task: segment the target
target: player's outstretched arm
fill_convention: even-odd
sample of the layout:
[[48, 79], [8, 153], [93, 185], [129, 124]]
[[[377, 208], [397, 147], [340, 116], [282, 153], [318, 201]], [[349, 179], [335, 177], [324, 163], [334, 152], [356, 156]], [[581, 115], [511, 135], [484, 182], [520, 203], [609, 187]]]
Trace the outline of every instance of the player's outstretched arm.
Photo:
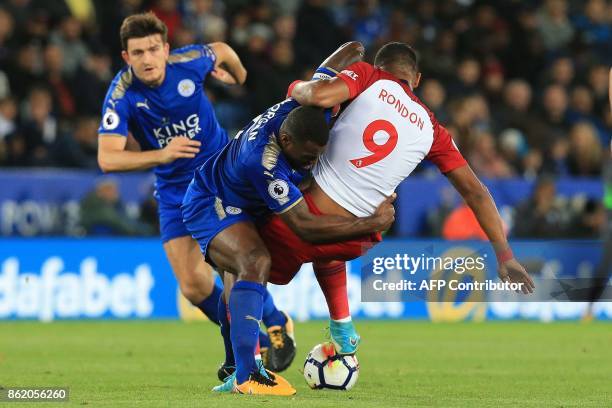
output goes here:
[[121, 135], [104, 134], [99, 136], [98, 141], [98, 164], [103, 172], [130, 171], [147, 169], [162, 164], [169, 163], [179, 158], [194, 158], [199, 151], [201, 143], [197, 141], [184, 137], [176, 137], [171, 140], [165, 148], [158, 150], [153, 150], [137, 152], [126, 150], [127, 138]]
[[322, 79], [318, 79], [306, 82], [300, 82], [298, 81], [290, 86], [289, 95], [303, 105], [317, 106], [324, 108], [330, 108], [342, 103], [350, 98], [350, 93], [349, 87], [340, 79], [331, 77], [350, 65], [363, 60], [364, 50], [363, 46], [360, 42], [352, 41], [342, 45], [332, 54], [324, 60], [317, 70], [315, 76], [320, 75]]
[[216, 60], [214, 69], [211, 74], [215, 78], [225, 83], [232, 84], [242, 84], [246, 81], [247, 72], [236, 52], [228, 45], [222, 42], [216, 42], [208, 44], [215, 54], [216, 56]]
[[535, 286], [533, 281], [523, 267], [514, 257], [504, 232], [502, 221], [495, 204], [488, 190], [479, 180], [468, 165], [464, 165], [445, 174], [474, 213], [477, 219], [490, 241], [496, 253], [499, 265], [498, 272], [500, 279], [514, 283], [522, 283], [523, 293], [532, 293]]
[[348, 85], [342, 80], [337, 77], [326, 80], [316, 80], [297, 83], [290, 88], [290, 96], [302, 105], [311, 106], [315, 106], [323, 108], [330, 108], [340, 104], [346, 101], [350, 98], [350, 91]]
[[365, 50], [362, 44], [357, 41], [350, 41], [342, 45], [323, 61], [319, 66], [320, 69], [329, 69], [337, 73], [341, 71], [352, 64], [363, 60]]
[[303, 200], [290, 210], [280, 215], [283, 220], [291, 229], [295, 234], [299, 236], [302, 240], [315, 243], [337, 242], [357, 238], [369, 234], [388, 229], [394, 221], [395, 210], [392, 204], [397, 195], [393, 194], [380, 204], [375, 213], [369, 217], [353, 218], [330, 215], [313, 215], [309, 210], [306, 203]]

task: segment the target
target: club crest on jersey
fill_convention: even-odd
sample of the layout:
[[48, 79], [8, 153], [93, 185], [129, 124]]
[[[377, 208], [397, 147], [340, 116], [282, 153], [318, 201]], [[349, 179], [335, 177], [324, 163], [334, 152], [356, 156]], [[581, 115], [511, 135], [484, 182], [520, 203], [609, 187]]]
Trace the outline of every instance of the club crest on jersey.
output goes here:
[[178, 85], [177, 89], [180, 95], [184, 97], [188, 97], [192, 95], [195, 91], [195, 85], [193, 81], [189, 79], [182, 79], [178, 84]]
[[116, 112], [109, 110], [108, 110], [103, 117], [102, 124], [103, 128], [106, 130], [112, 130], [116, 128], [119, 124], [120, 119]]
[[233, 215], [237, 215], [241, 213], [242, 213], [242, 209], [236, 207], [230, 206], [226, 206], [225, 208], [225, 212], [228, 214]]
[[275, 199], [279, 200], [283, 199], [287, 197], [289, 193], [289, 187], [286, 181], [280, 179], [276, 179], [271, 182], [268, 186], [268, 192], [271, 197]]

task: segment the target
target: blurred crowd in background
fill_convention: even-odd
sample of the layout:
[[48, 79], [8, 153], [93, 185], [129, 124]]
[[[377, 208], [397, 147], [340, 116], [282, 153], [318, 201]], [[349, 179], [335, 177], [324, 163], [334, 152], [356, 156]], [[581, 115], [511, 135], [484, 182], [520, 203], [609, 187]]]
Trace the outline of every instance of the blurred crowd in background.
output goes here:
[[[249, 73], [245, 87], [228, 86], [208, 80], [207, 91], [221, 123], [231, 134], [242, 127], [252, 117], [283, 98], [288, 84], [296, 78], [308, 79], [320, 62], [344, 41], [360, 40], [367, 49], [366, 60], [371, 61], [378, 47], [391, 40], [411, 43], [420, 54], [420, 69], [424, 76], [417, 93], [451, 132], [459, 148], [481, 178], [508, 178], [599, 177], [609, 148], [612, 119], [608, 98], [608, 72], [612, 62], [612, 4], [605, 0], [502, 0], [484, 2], [473, 0], [302, 0], [0, 0], [0, 167], [52, 166], [96, 169], [97, 132], [102, 101], [112, 78], [123, 63], [118, 33], [122, 20], [130, 14], [150, 9], [167, 24], [172, 48], [192, 43], [227, 42], [237, 51]], [[585, 203], [575, 216], [604, 213], [600, 203]], [[566, 214], [566, 229], [573, 225], [575, 217]], [[416, 171], [426, 174], [435, 170], [425, 165]]]

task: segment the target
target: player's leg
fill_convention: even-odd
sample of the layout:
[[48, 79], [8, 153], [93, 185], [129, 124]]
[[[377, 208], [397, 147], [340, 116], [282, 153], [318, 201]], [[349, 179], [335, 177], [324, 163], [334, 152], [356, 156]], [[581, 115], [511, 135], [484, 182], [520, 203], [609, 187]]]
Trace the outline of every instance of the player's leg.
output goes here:
[[[272, 298], [271, 294], [266, 290], [264, 294], [264, 300], [262, 321], [265, 325], [267, 320], [269, 322], [272, 324], [284, 324], [285, 318], [282, 312], [277, 309]], [[223, 273], [224, 291], [224, 295], [226, 299], [229, 298], [233, 285], [236, 281], [236, 275], [229, 273]], [[280, 321], [279, 322], [279, 317], [284, 320]]]
[[[236, 280], [236, 275], [229, 273], [223, 273], [224, 291], [224, 298], [229, 299], [231, 291]], [[259, 337], [261, 347], [269, 347], [270, 344], [270, 340], [267, 334], [261, 331]], [[265, 325], [266, 319], [266, 308], [267, 298], [271, 300], [271, 296], [266, 288], [264, 295], [264, 299], [263, 314], [262, 320]], [[276, 312], [268, 310], [267, 313], [270, 314]]]
[[[275, 284], [284, 285], [290, 282], [299, 270], [303, 263], [310, 262], [314, 246], [300, 239], [277, 215], [269, 218], [266, 223], [258, 226], [259, 233], [270, 253], [272, 261], [269, 281]], [[271, 342], [265, 361], [266, 367], [276, 372], [283, 371], [290, 366], [296, 354], [296, 347], [293, 320], [283, 312], [271, 312], [266, 316], [268, 305], [273, 303], [271, 296], [264, 305], [264, 322], [267, 327]]]
[[[262, 360], [264, 357], [264, 349], [261, 345], [261, 341], [262, 337], [267, 338], [267, 334], [259, 331], [260, 347], [255, 349], [255, 359], [258, 370], [261, 375], [274, 381], [282, 383], [283, 387], [288, 387], [293, 388], [288, 382], [281, 377], [267, 370]], [[221, 375], [229, 374], [222, 379], [223, 384], [215, 386], [212, 390], [215, 392], [227, 393], [225, 392], [233, 392], [235, 388], [235, 384], [236, 376], [235, 367], [230, 367], [222, 366], [219, 370], [219, 379], [221, 379]], [[236, 280], [236, 276], [230, 273], [224, 273], [223, 287], [227, 289], [227, 297], [232, 289]], [[233, 359], [233, 351], [231, 351], [231, 342], [228, 337], [230, 350]], [[231, 317], [228, 310], [227, 315], [228, 318], [231, 322]], [[222, 298], [226, 296], [225, 292]]]
[[[262, 350], [262, 358], [267, 368], [275, 372], [281, 372], [285, 370], [290, 366], [294, 359], [296, 354], [296, 346], [293, 321], [289, 315], [276, 309], [271, 295], [267, 290], [264, 296], [264, 305], [263, 322], [267, 329], [268, 341], [268, 346]], [[264, 347], [264, 342], [260, 344]]]
[[270, 263], [270, 257], [267, 249], [252, 223], [247, 221], [241, 221], [233, 224], [215, 235], [208, 245], [206, 251], [211, 260], [220, 268], [236, 275], [236, 281], [230, 291], [229, 301], [230, 319], [230, 335], [236, 363], [236, 391], [243, 393], [282, 395], [292, 395], [296, 390], [280, 377], [268, 378], [262, 375], [256, 362], [255, 355], [258, 343], [259, 325], [262, 318], [265, 288], [265, 284], [269, 275]]
[[255, 365], [254, 357], [259, 333], [259, 323], [262, 319], [264, 286], [269, 268], [269, 257], [265, 246], [258, 245], [256, 236], [249, 234], [249, 222], [241, 222], [231, 226], [217, 234], [208, 245], [207, 254], [219, 268], [233, 273], [236, 277], [236, 282], [232, 285], [232, 278], [225, 273], [225, 295], [229, 297], [230, 333], [235, 357], [238, 361], [237, 368], [237, 377], [240, 383], [244, 382]]
[[218, 311], [219, 298], [222, 292], [221, 286], [216, 284], [214, 274], [212, 268], [204, 260], [197, 242], [189, 236], [183, 236], [167, 240], [163, 245], [164, 249], [171, 266], [179, 284], [181, 292], [185, 298], [198, 308], [214, 323], [219, 324]]
[[[218, 371], [218, 377], [220, 381], [224, 381], [235, 372], [235, 360], [232, 347], [230, 332], [230, 318], [227, 300], [236, 278], [234, 274], [228, 273], [220, 272], [224, 285], [224, 291], [219, 300], [219, 317], [221, 333], [224, 343], [225, 355], [225, 359]], [[260, 331], [259, 336], [259, 346], [260, 352], [258, 358], [265, 362], [268, 349], [270, 346], [270, 340], [267, 333]], [[265, 309], [265, 299], [264, 301], [264, 311]], [[231, 389], [227, 390], [220, 391], [231, 391]]]
[[[283, 317], [286, 316], [277, 310], [270, 294], [266, 288], [264, 295], [263, 315], [262, 320], [265, 326], [269, 326], [266, 322], [274, 324], [277, 318], [277, 314], [281, 314]], [[231, 289], [236, 280], [236, 276], [230, 273], [223, 273], [224, 289], [224, 295], [225, 299], [229, 299]], [[260, 346], [266, 348], [270, 346], [270, 339], [266, 333], [260, 332]], [[272, 308], [270, 305], [271, 302]]]
[[[225, 292], [220, 296], [218, 304], [218, 313], [220, 325], [220, 330], [224, 343], [225, 359], [218, 371], [218, 377], [220, 381], [226, 381], [224, 380], [235, 372], [235, 362], [230, 335], [230, 318], [226, 300], [228, 295]], [[234, 276], [228, 273], [220, 272], [221, 277], [225, 281], [226, 276]]]
[[[261, 373], [255, 363], [254, 353], [256, 348], [263, 305], [264, 284], [269, 273], [269, 255], [254, 227], [249, 216], [245, 213], [219, 213], [217, 204], [220, 199], [209, 192], [195, 192], [188, 188], [181, 208], [185, 227], [198, 243], [202, 254], [220, 270], [237, 275], [238, 281], [234, 287], [230, 289], [228, 303], [230, 314], [230, 335], [234, 357], [242, 381], [246, 374], [247, 380], [237, 385], [233, 379], [231, 384], [235, 386], [234, 390], [238, 392], [249, 392], [257, 394], [284, 395], [292, 395], [296, 390], [281, 377], [269, 374], [265, 371]], [[238, 377], [237, 371], [230, 378]]]
[[356, 331], [350, 315], [347, 286], [346, 266], [344, 261], [318, 262], [314, 261], [313, 266], [315, 274], [326, 300], [330, 314], [330, 335], [338, 353], [343, 354], [355, 354], [360, 341], [360, 337]]
[[[220, 307], [219, 312], [221, 324], [221, 331], [224, 341], [226, 356], [225, 363], [218, 369], [218, 377], [223, 383], [213, 388], [214, 392], [228, 393], [234, 391], [235, 373], [235, 363], [230, 334], [230, 325], [231, 317], [225, 299], [228, 297], [237, 277], [230, 273], [222, 273], [225, 289], [220, 301]], [[260, 373], [265, 376], [269, 377], [268, 373], [265, 369], [262, 359], [266, 350], [261, 346], [262, 338], [266, 338], [269, 344], [269, 339], [266, 333], [259, 331], [260, 346], [256, 351], [256, 363], [259, 368]]]
[[270, 293], [266, 290], [264, 295], [263, 318], [263, 322], [265, 326], [269, 329], [274, 326], [281, 327], [285, 327], [288, 323], [288, 316], [283, 312], [277, 309], [273, 299]]

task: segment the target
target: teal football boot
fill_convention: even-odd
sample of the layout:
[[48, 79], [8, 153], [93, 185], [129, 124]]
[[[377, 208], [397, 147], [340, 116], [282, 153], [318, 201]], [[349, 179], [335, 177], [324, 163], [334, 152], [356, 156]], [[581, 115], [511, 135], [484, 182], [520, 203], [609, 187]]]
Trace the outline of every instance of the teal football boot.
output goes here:
[[331, 320], [330, 323], [330, 336], [338, 354], [350, 355], [355, 354], [360, 342], [360, 337], [356, 331], [352, 321], [346, 322], [339, 322]]

